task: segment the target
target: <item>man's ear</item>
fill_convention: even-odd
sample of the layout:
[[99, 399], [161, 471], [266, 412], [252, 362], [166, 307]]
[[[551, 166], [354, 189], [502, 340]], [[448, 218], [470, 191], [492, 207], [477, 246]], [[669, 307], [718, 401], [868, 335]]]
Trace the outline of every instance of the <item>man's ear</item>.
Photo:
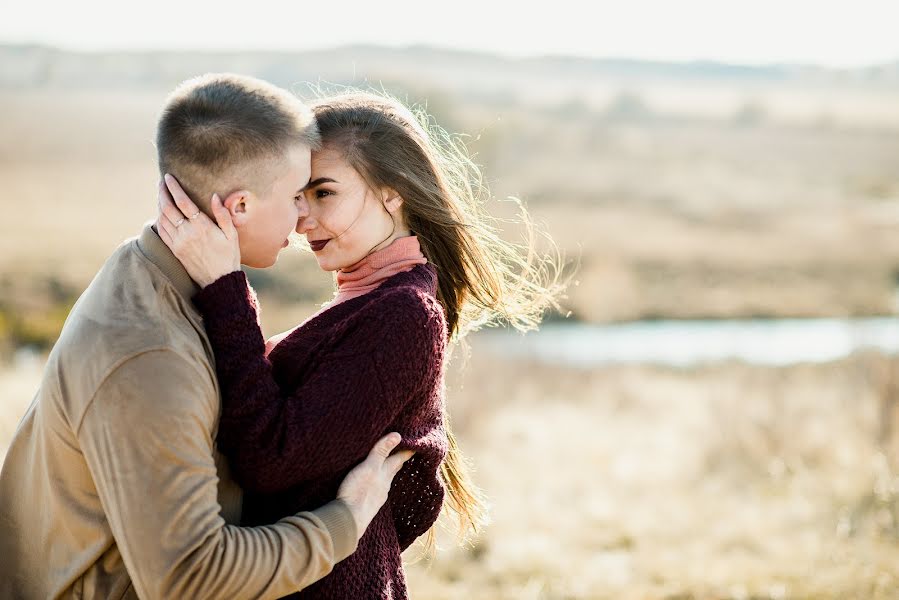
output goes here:
[[223, 201], [223, 205], [230, 213], [232, 222], [237, 229], [246, 224], [248, 217], [247, 206], [251, 193], [247, 190], [237, 190], [229, 194]]
[[391, 213], [398, 212], [404, 201], [401, 195], [394, 189], [387, 187], [382, 190], [382, 200], [386, 209]]

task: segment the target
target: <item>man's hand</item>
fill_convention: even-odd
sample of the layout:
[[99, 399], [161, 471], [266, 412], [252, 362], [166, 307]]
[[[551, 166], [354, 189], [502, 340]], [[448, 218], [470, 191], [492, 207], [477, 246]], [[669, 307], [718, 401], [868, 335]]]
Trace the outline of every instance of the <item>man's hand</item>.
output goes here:
[[357, 542], [362, 536], [374, 517], [386, 501], [393, 478], [407, 460], [415, 454], [408, 449], [390, 456], [391, 451], [400, 443], [402, 437], [397, 433], [390, 433], [378, 441], [365, 460], [347, 474], [338, 491], [337, 498], [342, 500], [349, 506], [357, 526]]

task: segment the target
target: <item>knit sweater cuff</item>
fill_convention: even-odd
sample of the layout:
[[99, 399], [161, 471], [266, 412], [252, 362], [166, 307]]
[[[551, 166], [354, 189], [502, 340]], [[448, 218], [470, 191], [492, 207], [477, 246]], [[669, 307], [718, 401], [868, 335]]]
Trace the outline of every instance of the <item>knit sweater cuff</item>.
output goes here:
[[217, 316], [235, 312], [235, 307], [246, 305], [249, 298], [251, 307], [255, 308], [255, 298], [244, 271], [237, 270], [224, 275], [200, 290], [193, 297], [193, 302], [204, 316]]
[[[263, 356], [265, 342], [260, 328], [258, 304], [255, 292], [250, 286], [245, 273], [241, 271], [236, 271], [223, 276], [194, 295], [193, 301], [203, 317], [205, 330], [214, 349], [217, 361], [222, 361], [221, 368], [231, 362], [239, 363], [247, 356]], [[229, 379], [228, 369], [218, 368], [219, 378]]]
[[337, 499], [314, 511], [314, 514], [322, 520], [330, 533], [334, 547], [334, 563], [340, 562], [355, 552], [358, 542], [357, 527], [353, 516], [347, 504], [343, 500]]

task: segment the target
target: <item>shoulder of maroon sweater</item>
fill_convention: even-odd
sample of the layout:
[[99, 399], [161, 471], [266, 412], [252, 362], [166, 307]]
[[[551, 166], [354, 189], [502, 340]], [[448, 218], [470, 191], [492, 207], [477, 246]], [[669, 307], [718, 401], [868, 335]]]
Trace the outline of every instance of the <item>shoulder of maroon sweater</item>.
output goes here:
[[386, 338], [402, 337], [406, 342], [423, 348], [445, 343], [447, 332], [446, 318], [442, 306], [434, 296], [414, 286], [403, 285], [370, 292], [371, 299], [357, 310], [348, 315], [347, 319], [365, 322], [365, 329], [378, 331]]
[[411, 270], [397, 274], [389, 278], [378, 288], [369, 293], [373, 301], [366, 304], [367, 308], [377, 310], [382, 313], [415, 318], [426, 317], [444, 321], [445, 326], [445, 317], [442, 307], [436, 297], [437, 285], [436, 272], [430, 262], [422, 265], [417, 265]]

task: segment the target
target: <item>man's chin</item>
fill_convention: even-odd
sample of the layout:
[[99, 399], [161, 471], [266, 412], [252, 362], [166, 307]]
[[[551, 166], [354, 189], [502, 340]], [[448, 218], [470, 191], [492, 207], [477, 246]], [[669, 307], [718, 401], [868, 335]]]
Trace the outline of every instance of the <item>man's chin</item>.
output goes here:
[[268, 268], [274, 266], [278, 259], [279, 254], [275, 254], [273, 257], [259, 258], [255, 258], [248, 260], [241, 261], [244, 266], [256, 269], [261, 269]]

